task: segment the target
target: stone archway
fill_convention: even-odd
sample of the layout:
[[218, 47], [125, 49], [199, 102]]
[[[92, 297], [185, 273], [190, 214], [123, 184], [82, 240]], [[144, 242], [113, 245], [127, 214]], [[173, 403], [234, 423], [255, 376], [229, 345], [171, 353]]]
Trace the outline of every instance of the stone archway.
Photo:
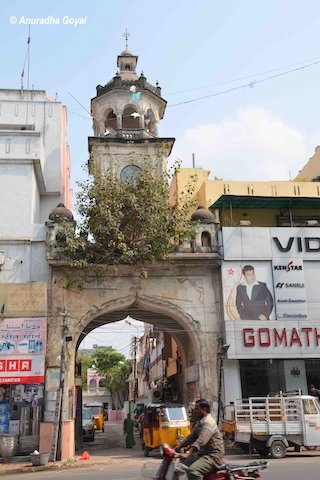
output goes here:
[[[119, 267], [110, 271], [104, 278], [94, 279], [87, 283], [82, 291], [64, 289], [64, 267], [57, 262], [52, 262], [52, 279], [50, 291], [50, 300], [51, 315], [48, 324], [48, 339], [47, 362], [48, 370], [60, 367], [61, 354], [62, 322], [61, 309], [67, 308], [67, 333], [70, 341], [66, 345], [64, 372], [64, 428], [62, 436], [63, 459], [72, 456], [74, 451], [72, 413], [69, 406], [75, 382], [74, 364], [77, 347], [86, 334], [101, 325], [124, 319], [129, 315], [135, 318], [158, 326], [161, 330], [170, 332], [180, 346], [183, 353], [183, 362], [186, 401], [191, 400], [190, 396], [192, 392], [207, 398], [216, 408], [217, 394], [217, 341], [220, 334], [220, 288], [218, 268], [220, 263], [217, 254], [196, 254], [190, 264], [192, 256], [188, 255], [188, 261], [165, 262], [148, 266], [144, 269], [125, 267]], [[50, 384], [46, 388], [50, 392]]]

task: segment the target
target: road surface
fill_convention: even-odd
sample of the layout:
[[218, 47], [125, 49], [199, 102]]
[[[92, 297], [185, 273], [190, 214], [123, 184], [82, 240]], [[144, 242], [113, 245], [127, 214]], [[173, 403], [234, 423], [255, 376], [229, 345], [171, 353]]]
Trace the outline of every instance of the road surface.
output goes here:
[[[127, 459], [120, 463], [114, 463], [92, 466], [84, 468], [77, 468], [62, 470], [47, 471], [14, 475], [7, 476], [8, 480], [86, 480], [90, 479], [99, 480], [141, 480], [141, 472], [142, 466], [146, 459], [141, 459], [133, 461]], [[309, 479], [316, 480], [320, 478], [320, 458], [309, 456], [296, 456], [287, 458], [280, 460], [269, 460], [270, 464], [268, 469], [262, 476], [261, 480], [300, 480]], [[245, 463], [242, 457], [233, 457], [227, 457], [227, 461], [234, 463]], [[160, 460], [152, 460], [156, 464]]]

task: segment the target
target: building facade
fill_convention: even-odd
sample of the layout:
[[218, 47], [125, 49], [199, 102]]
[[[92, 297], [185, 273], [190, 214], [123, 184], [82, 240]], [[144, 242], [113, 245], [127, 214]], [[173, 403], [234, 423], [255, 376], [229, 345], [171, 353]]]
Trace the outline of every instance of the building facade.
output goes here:
[[0, 201], [2, 205], [0, 229], [0, 409], [3, 420], [0, 426], [0, 432], [20, 434], [19, 453], [29, 452], [39, 446], [39, 427], [43, 417], [45, 402], [44, 394], [48, 299], [47, 288], [49, 277], [49, 269], [46, 257], [46, 222], [52, 209], [62, 202], [71, 208], [70, 169], [69, 149], [66, 138], [67, 115], [66, 108], [59, 102], [47, 97], [45, 91], [35, 90], [30, 91], [22, 90], [0, 89]]

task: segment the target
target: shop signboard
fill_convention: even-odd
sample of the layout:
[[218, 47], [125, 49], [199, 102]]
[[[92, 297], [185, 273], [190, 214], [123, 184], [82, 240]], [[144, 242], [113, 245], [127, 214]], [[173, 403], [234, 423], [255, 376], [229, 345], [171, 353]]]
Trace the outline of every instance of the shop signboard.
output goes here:
[[45, 382], [44, 381], [46, 342], [46, 318], [5, 318], [0, 321], [0, 384], [32, 384]]
[[317, 314], [320, 310], [320, 284], [318, 277], [320, 266], [320, 235], [314, 235], [318, 230], [307, 228], [241, 228], [223, 228], [224, 250], [224, 263], [222, 267], [222, 275], [226, 340], [229, 345], [228, 358], [275, 358], [320, 357], [320, 325]]

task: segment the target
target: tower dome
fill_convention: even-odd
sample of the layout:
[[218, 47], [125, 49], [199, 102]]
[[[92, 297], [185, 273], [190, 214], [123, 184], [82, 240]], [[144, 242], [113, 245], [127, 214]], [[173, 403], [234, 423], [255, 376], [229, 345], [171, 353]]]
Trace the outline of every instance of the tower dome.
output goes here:
[[59, 203], [50, 213], [49, 215], [49, 219], [58, 223], [61, 221], [66, 221], [73, 222], [74, 218], [72, 212], [68, 209], [67, 209], [63, 203]]
[[197, 221], [204, 224], [210, 224], [215, 223], [215, 217], [213, 213], [208, 209], [203, 206], [199, 206], [197, 210], [192, 214], [191, 219], [193, 221]]

